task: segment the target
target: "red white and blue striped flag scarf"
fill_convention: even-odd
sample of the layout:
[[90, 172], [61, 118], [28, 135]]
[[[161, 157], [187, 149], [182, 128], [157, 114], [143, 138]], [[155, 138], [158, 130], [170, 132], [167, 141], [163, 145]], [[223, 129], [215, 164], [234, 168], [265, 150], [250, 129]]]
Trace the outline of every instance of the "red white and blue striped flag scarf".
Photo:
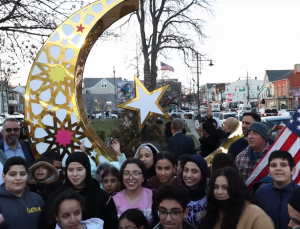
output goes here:
[[293, 179], [296, 184], [300, 184], [300, 171], [299, 173], [300, 167], [300, 105], [288, 124], [281, 133], [272, 145], [268, 150], [262, 159], [255, 168], [254, 170], [245, 183], [252, 189], [253, 184], [258, 181], [267, 176], [269, 172], [268, 171], [268, 159], [271, 153], [276, 150], [284, 150], [289, 152], [293, 156], [296, 168], [296, 172], [293, 177]]

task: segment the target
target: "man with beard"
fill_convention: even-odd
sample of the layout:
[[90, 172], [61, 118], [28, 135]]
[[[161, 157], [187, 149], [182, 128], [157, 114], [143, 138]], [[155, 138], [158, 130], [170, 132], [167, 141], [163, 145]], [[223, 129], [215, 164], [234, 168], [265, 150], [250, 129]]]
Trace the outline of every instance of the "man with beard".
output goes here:
[[[259, 115], [255, 113], [245, 113], [243, 114], [242, 127], [244, 137], [241, 138], [232, 143], [229, 148], [227, 153], [235, 159], [238, 154], [244, 150], [245, 150], [248, 145], [248, 141], [247, 137], [248, 133], [248, 129], [251, 124], [255, 122], [261, 122], [261, 119]], [[268, 141], [271, 146], [272, 144], [275, 141], [271, 138], [268, 138]]]
[[13, 118], [7, 118], [2, 123], [3, 127], [2, 132], [1, 132], [3, 136], [3, 140], [0, 141], [0, 148], [5, 154], [7, 158], [10, 158], [15, 156], [19, 156], [25, 159], [26, 160], [28, 165], [31, 166], [34, 161], [34, 158], [30, 147], [28, 142], [21, 140], [19, 140], [20, 132], [20, 126], [17, 120]]

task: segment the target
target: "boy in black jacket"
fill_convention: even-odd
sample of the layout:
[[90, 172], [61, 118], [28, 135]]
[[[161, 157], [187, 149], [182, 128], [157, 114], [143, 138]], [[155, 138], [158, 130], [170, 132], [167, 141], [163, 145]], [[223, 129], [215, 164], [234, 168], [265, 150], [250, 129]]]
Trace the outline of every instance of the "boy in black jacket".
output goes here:
[[3, 214], [4, 222], [0, 226], [1, 229], [19, 229], [24, 228], [37, 229], [38, 220], [44, 203], [41, 197], [35, 193], [30, 192], [26, 184], [28, 173], [27, 163], [24, 158], [18, 157], [11, 157], [4, 163], [3, 173], [2, 177], [5, 184], [0, 187], [0, 214]]

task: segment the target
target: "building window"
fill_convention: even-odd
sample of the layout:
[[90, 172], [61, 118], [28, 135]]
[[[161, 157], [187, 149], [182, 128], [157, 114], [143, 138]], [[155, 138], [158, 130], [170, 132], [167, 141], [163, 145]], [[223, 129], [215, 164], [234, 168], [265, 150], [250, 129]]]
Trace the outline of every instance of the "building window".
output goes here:
[[278, 96], [281, 96], [281, 86], [279, 86], [278, 89]]
[[103, 88], [107, 88], [107, 82], [105, 81], [101, 83], [101, 87]]
[[259, 90], [259, 86], [257, 86], [257, 90]]
[[286, 88], [284, 84], [283, 89], [283, 96], [286, 96]]
[[246, 95], [244, 93], [243, 96], [244, 100], [246, 97]]

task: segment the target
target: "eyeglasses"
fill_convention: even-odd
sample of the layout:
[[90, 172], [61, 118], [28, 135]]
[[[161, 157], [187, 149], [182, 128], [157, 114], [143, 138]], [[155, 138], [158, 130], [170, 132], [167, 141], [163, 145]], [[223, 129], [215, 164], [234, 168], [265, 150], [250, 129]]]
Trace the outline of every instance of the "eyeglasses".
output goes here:
[[174, 211], [168, 212], [164, 210], [158, 210], [158, 212], [159, 218], [164, 219], [166, 219], [169, 214], [171, 218], [175, 220], [180, 218], [181, 214], [185, 211]]
[[125, 179], [129, 179], [130, 177], [130, 176], [134, 179], [139, 179], [140, 175], [141, 174], [143, 173], [137, 172], [130, 173], [126, 172], [124, 173], [123, 174], [123, 178]]
[[120, 227], [117, 229], [133, 229], [138, 227], [128, 226], [123, 227], [125, 228]]
[[20, 128], [8, 128], [4, 130], [8, 133], [11, 133], [13, 131], [16, 133], [20, 131]]

